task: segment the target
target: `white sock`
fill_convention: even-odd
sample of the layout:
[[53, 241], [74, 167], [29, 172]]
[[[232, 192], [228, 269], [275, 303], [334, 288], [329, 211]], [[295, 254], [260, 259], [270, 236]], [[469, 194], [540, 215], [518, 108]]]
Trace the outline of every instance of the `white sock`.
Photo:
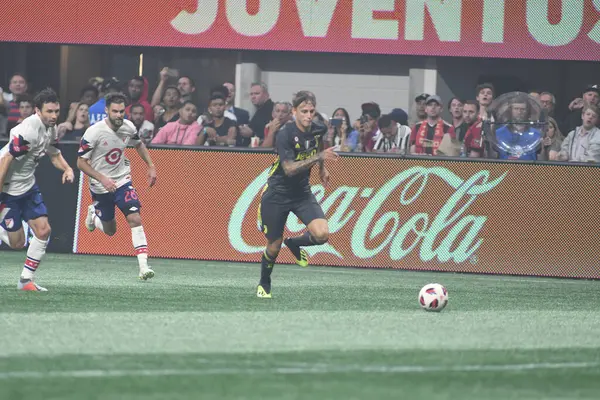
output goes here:
[[38, 239], [34, 234], [31, 240], [27, 252], [27, 256], [21, 276], [22, 279], [33, 279], [35, 271], [36, 271], [46, 251], [47, 243], [49, 242]]
[[138, 259], [140, 269], [144, 269], [148, 268], [148, 249], [146, 237], [144, 231], [143, 226], [139, 226], [137, 227], [131, 228], [132, 237], [132, 241], [135, 253]]
[[94, 218], [94, 224], [98, 230], [99, 229], [102, 232], [104, 233], [103, 223], [97, 215], [95, 215]]
[[0, 226], [0, 240], [9, 246], [10, 246], [9, 238], [8, 233], [5, 229]]

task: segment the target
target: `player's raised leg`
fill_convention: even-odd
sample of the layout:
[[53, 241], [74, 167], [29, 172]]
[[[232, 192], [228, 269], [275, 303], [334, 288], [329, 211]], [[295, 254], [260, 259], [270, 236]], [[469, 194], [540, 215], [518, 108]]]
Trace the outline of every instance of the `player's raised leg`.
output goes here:
[[328, 223], [321, 208], [312, 192], [305, 200], [297, 202], [297, 206], [292, 210], [307, 227], [308, 231], [301, 236], [290, 238], [286, 238], [284, 242], [294, 256], [297, 264], [303, 267], [308, 266], [308, 253], [300, 247], [312, 246], [325, 244], [328, 240], [329, 236], [329, 232]]

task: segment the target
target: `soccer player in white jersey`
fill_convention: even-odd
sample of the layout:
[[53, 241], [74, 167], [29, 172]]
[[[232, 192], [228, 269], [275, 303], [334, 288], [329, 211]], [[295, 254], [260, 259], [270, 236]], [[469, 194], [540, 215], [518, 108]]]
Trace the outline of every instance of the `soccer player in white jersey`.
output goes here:
[[25, 220], [34, 233], [28, 248], [26, 260], [18, 284], [18, 289], [28, 291], [48, 291], [34, 282], [34, 275], [45, 253], [51, 230], [47, 215], [47, 210], [36, 182], [34, 174], [39, 161], [45, 154], [49, 155], [54, 166], [63, 172], [62, 183], [72, 183], [74, 178], [73, 170], [65, 160], [57, 147], [58, 139], [55, 127], [60, 111], [60, 105], [58, 97], [52, 89], [45, 89], [35, 96], [34, 103], [36, 112], [10, 131], [10, 142], [0, 150], [0, 240], [14, 249], [22, 249], [25, 244], [25, 236], [21, 221]]
[[154, 277], [154, 272], [148, 265], [148, 248], [140, 214], [141, 204], [132, 183], [130, 164], [124, 153], [127, 145], [133, 145], [148, 167], [148, 182], [150, 187], [156, 183], [156, 170], [146, 147], [140, 139], [133, 123], [125, 118], [126, 97], [120, 93], [111, 93], [106, 96], [106, 118], [87, 129], [81, 141], [77, 167], [90, 178], [90, 189], [94, 203], [87, 208], [86, 227], [90, 231], [97, 229], [110, 236], [116, 234], [115, 205], [119, 208], [124, 215], [131, 229], [134, 252], [138, 258], [140, 279], [146, 280]]

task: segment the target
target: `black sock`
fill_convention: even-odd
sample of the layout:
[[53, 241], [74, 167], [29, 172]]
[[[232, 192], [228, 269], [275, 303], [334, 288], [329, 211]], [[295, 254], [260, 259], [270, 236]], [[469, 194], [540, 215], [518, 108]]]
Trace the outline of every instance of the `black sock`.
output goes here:
[[270, 291], [271, 281], [270, 277], [273, 270], [274, 265], [276, 257], [267, 254], [266, 249], [263, 253], [261, 261], [261, 273], [260, 284], [266, 289], [264, 290]]
[[286, 241], [286, 245], [287, 245], [291, 244], [295, 246], [300, 247], [312, 246], [317, 245], [316, 241], [313, 239], [309, 232], [305, 232], [302, 236], [295, 237], [287, 239]]

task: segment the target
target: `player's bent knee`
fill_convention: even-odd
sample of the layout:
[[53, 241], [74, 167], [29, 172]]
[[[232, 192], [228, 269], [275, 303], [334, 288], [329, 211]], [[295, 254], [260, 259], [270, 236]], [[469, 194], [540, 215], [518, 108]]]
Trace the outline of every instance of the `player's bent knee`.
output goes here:
[[49, 224], [45, 224], [38, 228], [34, 231], [35, 237], [36, 237], [40, 240], [45, 241], [50, 237], [51, 232], [51, 228]]
[[315, 244], [320, 245], [327, 243], [327, 242], [329, 238], [329, 234], [328, 230], [322, 230], [314, 233], [312, 235]]
[[135, 213], [137, 214], [131, 214], [126, 217], [127, 221], [131, 229], [132, 228], [138, 227], [142, 225], [142, 222], [141, 217], [139, 213]]

